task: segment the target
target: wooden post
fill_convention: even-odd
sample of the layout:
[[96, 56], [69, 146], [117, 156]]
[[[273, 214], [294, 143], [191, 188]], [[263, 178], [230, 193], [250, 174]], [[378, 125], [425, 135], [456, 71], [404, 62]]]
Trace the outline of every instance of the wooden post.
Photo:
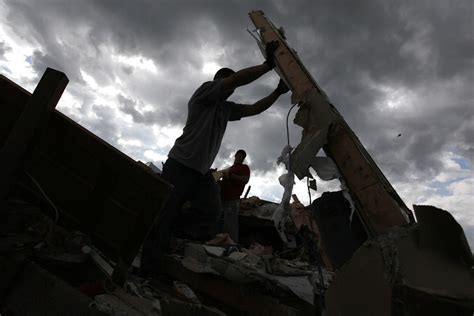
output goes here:
[[48, 67], [30, 98], [6, 140], [0, 151], [0, 201], [4, 201], [8, 195], [11, 188], [18, 178], [21, 171], [27, 158], [39, 137], [47, 122], [50, 114], [55, 107], [69, 81], [65, 74]]
[[[310, 161], [319, 149], [316, 145], [321, 143], [316, 132], [319, 131], [321, 135], [327, 134], [327, 141], [323, 148], [327, 156], [333, 159], [339, 170], [356, 208], [369, 235], [374, 236], [384, 233], [393, 226], [402, 226], [414, 221], [412, 213], [406, 206], [375, 163], [357, 137], [320, 88], [299, 59], [294, 50], [289, 47], [284, 36], [261, 11], [253, 11], [248, 14], [257, 29], [261, 42], [265, 44], [271, 41], [278, 41], [279, 45], [275, 53], [275, 59], [278, 73], [288, 84], [292, 91], [294, 99], [299, 102], [300, 110], [297, 114], [299, 121], [304, 123], [303, 140], [292, 154], [293, 162]], [[294, 172], [301, 178], [301, 173]]]

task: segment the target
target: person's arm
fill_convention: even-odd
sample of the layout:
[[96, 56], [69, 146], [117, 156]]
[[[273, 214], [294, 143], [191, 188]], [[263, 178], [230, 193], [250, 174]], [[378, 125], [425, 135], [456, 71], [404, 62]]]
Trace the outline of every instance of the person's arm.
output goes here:
[[223, 79], [222, 80], [222, 88], [224, 91], [233, 90], [239, 87], [250, 83], [254, 81], [275, 67], [274, 54], [279, 44], [277, 41], [268, 42], [265, 48], [266, 59], [263, 64], [243, 69], [238, 71], [232, 75]]
[[260, 65], [254, 66], [240, 70], [228, 77], [222, 79], [222, 90], [224, 91], [233, 90], [239, 87], [250, 83], [254, 81], [272, 69], [265, 63]]
[[250, 172], [248, 168], [244, 165], [240, 165], [236, 166], [235, 165], [225, 170], [224, 171], [224, 178], [228, 180], [238, 181], [240, 182], [247, 183], [249, 180], [250, 176]]
[[249, 176], [244, 176], [246, 175], [240, 176], [238, 175], [233, 173], [229, 173], [228, 179], [241, 182], [246, 183], [249, 181]]
[[266, 110], [277, 100], [279, 96], [289, 91], [289, 89], [284, 82], [280, 79], [279, 83], [276, 89], [272, 93], [258, 101], [252, 105], [246, 106], [240, 109], [242, 117], [246, 117], [256, 115]]

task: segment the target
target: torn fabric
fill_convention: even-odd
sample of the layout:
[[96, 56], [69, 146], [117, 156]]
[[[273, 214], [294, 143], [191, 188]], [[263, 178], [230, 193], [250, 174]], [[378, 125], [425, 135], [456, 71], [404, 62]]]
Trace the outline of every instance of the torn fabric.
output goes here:
[[307, 176], [311, 176], [308, 169], [319, 151], [327, 142], [327, 137], [329, 126], [336, 120], [336, 115], [327, 99], [317, 88], [313, 88], [302, 97], [302, 100], [298, 100], [301, 105], [294, 119], [294, 123], [303, 127], [302, 138], [300, 143], [296, 148], [292, 155], [292, 162], [291, 164], [292, 170], [299, 179], [301, 179]]
[[[283, 242], [288, 243], [288, 241], [284, 231], [285, 224], [288, 218], [289, 212], [290, 211], [289, 204], [290, 201], [294, 183], [294, 172], [288, 171], [288, 173], [281, 175], [279, 179], [280, 184], [284, 187], [284, 191], [281, 202], [278, 206], [273, 214], [272, 219], [277, 230]], [[290, 154], [292, 149], [288, 144], [283, 149], [281, 155], [278, 157], [277, 162], [279, 164], [283, 162], [287, 170], [289, 169], [290, 158]]]
[[325, 181], [327, 181], [335, 179], [340, 178], [340, 173], [336, 165], [332, 159], [328, 157], [314, 157], [311, 162], [310, 165], [316, 172], [319, 178]]

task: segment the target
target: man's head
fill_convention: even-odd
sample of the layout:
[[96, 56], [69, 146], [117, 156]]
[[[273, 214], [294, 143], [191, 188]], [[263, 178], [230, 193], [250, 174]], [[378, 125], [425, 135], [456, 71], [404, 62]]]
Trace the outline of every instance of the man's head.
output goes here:
[[214, 77], [214, 80], [221, 79], [225, 78], [235, 73], [235, 71], [229, 68], [220, 68], [216, 73]]
[[[220, 68], [216, 73], [214, 77], [214, 80], [218, 80], [223, 79], [232, 75], [236, 72], [235, 71], [229, 68]], [[224, 95], [224, 99], [226, 99], [232, 95], [234, 91], [235, 90], [228, 90], [230, 91], [226, 91]]]
[[242, 164], [244, 160], [246, 157], [246, 153], [243, 149], [239, 149], [236, 153], [235, 155], [234, 164]]

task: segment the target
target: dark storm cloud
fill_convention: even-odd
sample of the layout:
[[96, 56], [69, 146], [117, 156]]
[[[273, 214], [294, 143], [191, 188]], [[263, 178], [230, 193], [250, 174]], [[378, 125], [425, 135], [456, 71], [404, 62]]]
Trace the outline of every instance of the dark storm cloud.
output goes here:
[[139, 102], [126, 97], [122, 95], [118, 95], [117, 98], [119, 102], [121, 105], [121, 110], [125, 113], [131, 115], [134, 121], [134, 122], [148, 124], [155, 119], [152, 117], [154, 116], [152, 111], [146, 111], [145, 113], [141, 113], [135, 108]]
[[417, 97], [412, 100], [406, 100], [408, 104], [397, 109], [379, 109], [375, 107], [368, 107], [359, 118], [356, 125], [358, 134], [379, 163], [395, 177], [400, 180], [410, 175], [418, 174], [422, 178], [434, 178], [443, 168], [443, 160], [446, 152], [452, 152], [472, 161], [472, 133], [473, 129], [472, 116], [472, 106], [473, 94], [465, 84], [455, 84], [455, 90], [448, 84], [443, 84], [434, 82], [423, 88], [417, 88]]
[[[32, 59], [32, 65], [35, 71], [40, 75], [48, 68], [59, 69], [65, 73], [68, 77], [70, 81], [74, 81], [75, 83], [79, 83], [83, 81], [82, 77], [78, 71], [79, 67], [78, 63], [74, 62], [81, 53], [78, 51], [61, 49], [60, 47], [49, 47], [54, 51], [60, 51], [60, 54], [54, 54], [54, 52], [45, 54], [37, 50], [33, 52]], [[65, 55], [68, 53], [73, 53], [73, 56]]]
[[[378, 80], [401, 81], [406, 85], [420, 80], [433, 71], [444, 76], [456, 75], [460, 72], [469, 73], [468, 66], [472, 64], [472, 50], [474, 46], [471, 29], [473, 25], [472, 18], [473, 8], [469, 1], [457, 1], [450, 3], [439, 1], [365, 1], [355, 4], [348, 1], [317, 1], [310, 4], [297, 1], [286, 8], [286, 16], [301, 16], [297, 24], [287, 31], [288, 36], [308, 63], [321, 71], [315, 75], [327, 82], [335, 81], [338, 86], [344, 77], [357, 76], [360, 71], [365, 71]], [[308, 41], [312, 41], [315, 45], [304, 45]], [[300, 12], [306, 12], [302, 17]]]
[[[157, 107], [152, 110], [138, 111], [137, 107], [143, 106], [143, 102], [139, 100], [135, 100], [121, 94], [117, 96], [119, 108], [122, 112], [131, 116], [134, 122], [141, 124], [148, 125], [152, 125], [158, 123], [163, 126], [168, 125], [179, 123], [184, 124], [184, 119], [187, 117], [183, 111], [180, 111], [175, 107], [169, 105], [168, 102], [159, 102], [163, 105], [161, 107]], [[177, 99], [183, 101], [183, 105], [185, 99]]]
[[38, 42], [47, 47], [60, 39], [64, 32], [64, 26], [82, 27], [86, 30], [78, 40], [86, 41], [93, 46], [97, 47], [103, 44], [113, 44], [120, 52], [129, 53], [140, 53], [153, 58], [159, 63], [164, 63], [174, 68], [179, 68], [180, 64], [189, 64], [197, 66], [199, 57], [193, 54], [193, 49], [211, 41], [218, 42], [230, 47], [235, 46], [245, 27], [249, 22], [246, 15], [247, 7], [239, 2], [225, 2], [205, 1], [186, 3], [174, 1], [135, 1], [123, 2], [118, 5], [116, 1], [85, 1], [71, 2], [41, 1], [33, 3], [18, 1], [11, 1], [7, 4], [11, 10], [9, 17], [11, 24], [22, 25], [18, 30], [35, 38]]
[[[83, 79], [80, 70], [85, 69], [101, 85], [111, 84], [117, 75], [135, 94], [122, 92], [117, 99], [120, 110], [130, 115], [137, 124], [184, 125], [187, 99], [205, 78], [199, 74], [205, 57], [201, 53], [223, 51], [214, 57], [216, 62], [235, 69], [259, 63], [263, 60], [253, 40], [244, 30], [253, 26], [246, 14], [253, 9], [262, 9], [277, 26], [284, 25], [289, 43], [296, 50], [305, 65], [385, 171], [400, 178], [414, 171], [432, 177], [442, 168], [441, 153], [452, 147], [467, 159], [472, 159], [472, 111], [473, 95], [470, 88], [473, 78], [472, 4], [468, 1], [445, 2], [441, 1], [291, 1], [267, 1], [256, 4], [243, 1], [125, 1], [76, 1], [72, 2], [40, 1], [30, 2], [6, 1], [10, 10], [9, 21], [21, 35], [38, 43], [39, 49], [33, 57], [33, 65], [38, 72], [47, 66], [55, 66], [66, 70], [69, 77], [79, 82]], [[224, 159], [237, 147], [246, 147], [253, 152], [252, 160], [256, 169], [269, 170], [273, 167], [271, 161], [286, 142], [285, 119], [290, 103], [281, 101], [271, 108], [279, 115], [265, 115], [231, 123], [219, 157]], [[122, 55], [139, 55], [154, 60], [162, 77], [140, 75], [140, 70], [128, 65], [116, 65], [104, 56], [103, 46], [109, 46]], [[386, 92], [383, 87], [395, 87], [402, 93], [415, 93], [417, 110], [402, 108], [386, 112]], [[277, 82], [275, 77], [267, 76], [235, 96], [235, 101], [251, 103], [268, 94]], [[138, 111], [142, 104], [151, 104], [155, 108], [146, 112]], [[447, 104], [431, 107], [440, 98]]]
[[[465, 138], [471, 129], [473, 94], [469, 88], [461, 83], [456, 84], [460, 89], [450, 86], [448, 80], [472, 82], [473, 42], [469, 38], [472, 27], [472, 7], [466, 2], [457, 2], [449, 9], [442, 3], [361, 2], [355, 7], [341, 6], [341, 2], [319, 2], [305, 11], [316, 17], [310, 27], [304, 23], [287, 34], [296, 38], [300, 56], [332, 100], [380, 164], [399, 175], [415, 171], [430, 177], [439, 172], [442, 166], [440, 153], [450, 145], [465, 144]], [[419, 107], [418, 113], [408, 112], [388, 116], [379, 109], [383, 106], [384, 91], [376, 89], [371, 83], [389, 86], [398, 86], [422, 95], [413, 106]], [[445, 105], [433, 108], [431, 103], [436, 101], [428, 97], [438, 89], [444, 89]], [[466, 150], [460, 149], [461, 154], [472, 160], [472, 146], [467, 146]], [[316, 47], [307, 46], [303, 43], [312, 33]], [[403, 132], [403, 138], [396, 143], [394, 138], [399, 132]], [[304, 8], [292, 6], [292, 15]]]

